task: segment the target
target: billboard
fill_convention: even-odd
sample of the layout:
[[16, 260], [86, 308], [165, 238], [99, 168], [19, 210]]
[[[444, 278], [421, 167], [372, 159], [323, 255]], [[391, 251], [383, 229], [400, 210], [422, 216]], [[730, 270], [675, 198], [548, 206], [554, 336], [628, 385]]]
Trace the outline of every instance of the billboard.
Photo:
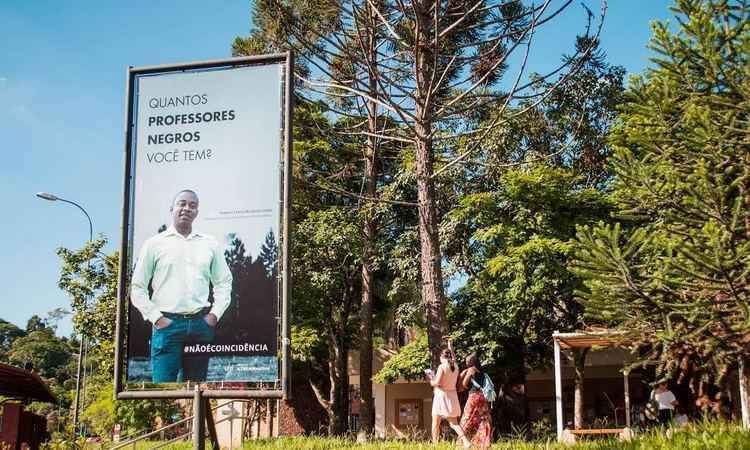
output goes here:
[[280, 382], [279, 352], [281, 321], [287, 315], [283, 307], [285, 254], [283, 247], [288, 187], [289, 74], [290, 54], [130, 70], [122, 255], [120, 274], [120, 304], [116, 385], [119, 394], [123, 379], [127, 383], [236, 382]]

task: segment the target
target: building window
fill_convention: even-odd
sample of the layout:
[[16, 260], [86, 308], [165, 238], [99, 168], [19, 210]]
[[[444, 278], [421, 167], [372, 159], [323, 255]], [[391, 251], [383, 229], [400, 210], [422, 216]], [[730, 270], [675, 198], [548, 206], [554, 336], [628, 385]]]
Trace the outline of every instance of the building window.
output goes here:
[[396, 402], [396, 417], [395, 424], [398, 429], [422, 429], [423, 427], [422, 399], [398, 399]]

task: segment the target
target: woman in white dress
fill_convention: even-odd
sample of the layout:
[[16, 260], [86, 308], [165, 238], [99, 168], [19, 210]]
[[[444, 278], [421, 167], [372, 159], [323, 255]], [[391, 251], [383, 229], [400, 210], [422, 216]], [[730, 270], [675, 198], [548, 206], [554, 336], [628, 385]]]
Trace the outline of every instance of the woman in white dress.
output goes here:
[[434, 389], [432, 408], [432, 439], [433, 443], [437, 443], [440, 435], [440, 426], [443, 419], [447, 420], [451, 428], [456, 432], [464, 447], [469, 448], [471, 444], [465, 435], [458, 422], [458, 418], [461, 414], [456, 388], [459, 372], [456, 366], [455, 359], [450, 349], [444, 349], [441, 354], [440, 360], [440, 364], [434, 376], [429, 380]]

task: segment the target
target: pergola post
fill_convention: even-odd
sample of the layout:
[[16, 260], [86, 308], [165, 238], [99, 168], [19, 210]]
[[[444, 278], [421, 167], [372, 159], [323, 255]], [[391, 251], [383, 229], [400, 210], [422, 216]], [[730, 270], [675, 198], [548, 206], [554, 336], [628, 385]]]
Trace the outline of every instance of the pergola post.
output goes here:
[[563, 435], [563, 416], [562, 393], [561, 361], [561, 352], [559, 340], [555, 337], [553, 338], [554, 344], [554, 365], [555, 387], [556, 417], [557, 434], [558, 440], [561, 440]]
[[750, 428], [750, 411], [748, 411], [748, 378], [745, 371], [746, 367], [741, 357], [739, 363], [739, 371], [738, 369], [741, 412], [742, 425], [746, 429]]
[[631, 428], [631, 417], [630, 413], [631, 411], [630, 404], [629, 381], [629, 374], [627, 370], [623, 372], [624, 376], [623, 381], [624, 379], [624, 392], [625, 414], [625, 423], [627, 428]]

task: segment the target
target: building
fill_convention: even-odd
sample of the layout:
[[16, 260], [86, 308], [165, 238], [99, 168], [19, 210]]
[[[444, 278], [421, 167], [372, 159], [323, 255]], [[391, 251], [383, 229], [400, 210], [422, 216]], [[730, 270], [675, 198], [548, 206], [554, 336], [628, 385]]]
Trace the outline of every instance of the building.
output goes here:
[[31, 401], [36, 401], [56, 403], [55, 398], [44, 381], [35, 373], [9, 365], [0, 363], [0, 395], [6, 397], [0, 405], [0, 443], [3, 448], [18, 450], [25, 448], [38, 449], [42, 442], [46, 441], [49, 437], [47, 430], [45, 417], [34, 414], [25, 410], [24, 405]]
[[[432, 387], [426, 382], [413, 382], [405, 380], [399, 380], [390, 384], [375, 384], [373, 388], [376, 409], [375, 432], [380, 437], [428, 436], [431, 425]], [[587, 358], [585, 366], [584, 410], [587, 417], [603, 425], [625, 426], [624, 386], [622, 370], [624, 363], [630, 361], [630, 355], [624, 350], [615, 347], [591, 352]], [[556, 423], [556, 402], [554, 368], [532, 371], [527, 376], [524, 389], [528, 402], [530, 422], [546, 421], [551, 425]], [[562, 361], [562, 389], [564, 402], [563, 423], [572, 427], [574, 400], [574, 367], [567, 359]], [[630, 377], [630, 390], [631, 408], [635, 409], [641, 406], [648, 387], [641, 382], [640, 374], [634, 372]], [[381, 368], [386, 352], [381, 352], [377, 368]]]

